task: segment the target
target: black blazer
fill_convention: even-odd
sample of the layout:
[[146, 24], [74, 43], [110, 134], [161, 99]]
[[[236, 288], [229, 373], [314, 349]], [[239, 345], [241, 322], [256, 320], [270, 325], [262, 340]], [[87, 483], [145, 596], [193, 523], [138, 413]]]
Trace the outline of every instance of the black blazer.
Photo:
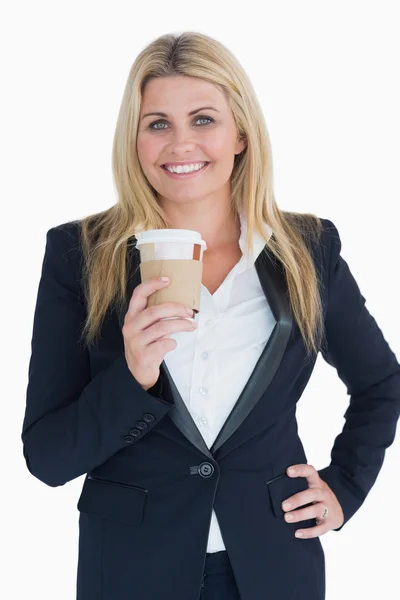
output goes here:
[[[163, 361], [157, 385], [146, 393], [132, 375], [126, 363], [121, 329], [125, 313], [109, 309], [98, 345], [87, 351], [78, 343], [86, 312], [81, 281], [82, 258], [78, 246], [78, 223], [70, 222], [49, 229], [34, 317], [26, 411], [23, 426], [23, 450], [29, 472], [49, 486], [59, 486], [87, 473], [78, 503], [80, 532], [77, 583], [77, 600], [154, 600], [169, 598], [176, 600], [199, 600], [211, 514], [214, 507], [242, 599], [323, 600], [325, 596], [325, 570], [323, 549], [319, 538], [296, 539], [293, 532], [300, 526], [284, 522], [281, 501], [308, 487], [305, 478], [289, 478], [284, 472], [291, 464], [308, 462], [297, 429], [295, 407], [314, 369], [315, 359], [307, 360], [303, 342], [291, 312], [281, 267], [270, 254], [258, 256], [255, 267], [277, 323], [248, 382], [210, 450], [206, 446]], [[338, 232], [332, 221], [321, 219], [324, 229], [321, 242], [312, 246], [313, 257], [323, 283], [322, 297], [328, 344], [322, 353], [325, 360], [335, 367], [350, 396], [344, 429], [335, 439], [330, 465], [318, 472], [338, 496], [347, 522], [362, 505], [381, 468], [386, 448], [392, 444], [400, 411], [400, 366], [369, 311], [345, 260], [340, 256], [341, 244]], [[137, 248], [131, 249], [127, 302], [140, 279]], [[302, 527], [315, 525], [315, 519], [301, 522]]]

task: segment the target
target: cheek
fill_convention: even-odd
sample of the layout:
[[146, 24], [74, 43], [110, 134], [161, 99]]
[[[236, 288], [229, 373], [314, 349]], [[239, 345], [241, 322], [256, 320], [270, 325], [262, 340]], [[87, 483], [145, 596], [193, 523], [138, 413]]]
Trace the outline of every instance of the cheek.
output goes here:
[[137, 146], [138, 156], [141, 163], [144, 169], [149, 168], [157, 162], [158, 150], [158, 145], [152, 140], [148, 138], [142, 137], [144, 138], [138, 138], [137, 142]]
[[205, 150], [208, 156], [212, 157], [215, 160], [231, 162], [231, 155], [233, 156], [235, 149], [235, 139], [232, 138], [231, 132], [226, 131], [221, 129], [208, 139], [205, 145]]

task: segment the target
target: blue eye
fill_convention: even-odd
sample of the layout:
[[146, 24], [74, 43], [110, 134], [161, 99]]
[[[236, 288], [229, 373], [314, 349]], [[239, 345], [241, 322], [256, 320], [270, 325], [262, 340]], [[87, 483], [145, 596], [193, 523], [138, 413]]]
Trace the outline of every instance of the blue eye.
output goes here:
[[[165, 128], [155, 128], [154, 126], [160, 123], [163, 123], [167, 122], [163, 119], [151, 123], [148, 127], [148, 129], [151, 129], [155, 131], [160, 131], [164, 129]], [[215, 121], [211, 118], [206, 116], [200, 116], [195, 118], [196, 121], [201, 120], [206, 120], [210, 122], [214, 122]], [[206, 125], [208, 124], [207, 122]], [[202, 124], [201, 127], [203, 126]]]

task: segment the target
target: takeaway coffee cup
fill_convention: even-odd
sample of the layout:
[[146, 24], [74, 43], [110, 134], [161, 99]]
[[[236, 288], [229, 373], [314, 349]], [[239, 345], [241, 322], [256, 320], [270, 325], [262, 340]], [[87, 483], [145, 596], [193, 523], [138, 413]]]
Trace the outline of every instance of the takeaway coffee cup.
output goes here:
[[203, 262], [203, 252], [207, 249], [206, 242], [201, 238], [201, 234], [197, 231], [182, 229], [157, 229], [141, 232], [136, 235], [137, 242], [136, 246], [140, 252], [140, 266], [141, 280], [144, 281], [154, 276], [168, 276], [171, 282], [164, 288], [157, 291], [148, 297], [147, 307], [167, 301], [175, 301], [183, 304], [198, 313], [200, 309], [200, 298]]

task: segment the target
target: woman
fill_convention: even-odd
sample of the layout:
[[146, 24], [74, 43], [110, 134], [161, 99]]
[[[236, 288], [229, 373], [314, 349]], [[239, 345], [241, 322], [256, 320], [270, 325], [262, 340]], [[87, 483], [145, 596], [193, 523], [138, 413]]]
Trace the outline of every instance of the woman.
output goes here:
[[[114, 138], [113, 169], [118, 195], [118, 204], [100, 213], [49, 229], [35, 313], [26, 410], [22, 437], [28, 470], [47, 485], [58, 486], [87, 473], [78, 503], [80, 528], [77, 594], [78, 600], [169, 599], [180, 600], [257, 600], [265, 597], [286, 600], [323, 600], [325, 596], [325, 565], [320, 536], [331, 530], [339, 531], [361, 506], [379, 473], [386, 448], [393, 444], [400, 403], [400, 366], [371, 314], [343, 257], [338, 230], [331, 221], [308, 214], [295, 214], [279, 210], [273, 196], [271, 151], [268, 134], [252, 86], [237, 60], [219, 42], [195, 32], [157, 38], [136, 58], [126, 85]], [[170, 301], [146, 309], [147, 298], [165, 284], [155, 278], [141, 282], [135, 234], [143, 230], [168, 227], [198, 230], [208, 246], [204, 258], [200, 311], [192, 328], [184, 305]], [[310, 377], [319, 351], [347, 386], [351, 398], [344, 428], [334, 442], [331, 464], [318, 471], [308, 463], [297, 430], [295, 407]], [[175, 165], [197, 164], [197, 173], [172, 175]]]

